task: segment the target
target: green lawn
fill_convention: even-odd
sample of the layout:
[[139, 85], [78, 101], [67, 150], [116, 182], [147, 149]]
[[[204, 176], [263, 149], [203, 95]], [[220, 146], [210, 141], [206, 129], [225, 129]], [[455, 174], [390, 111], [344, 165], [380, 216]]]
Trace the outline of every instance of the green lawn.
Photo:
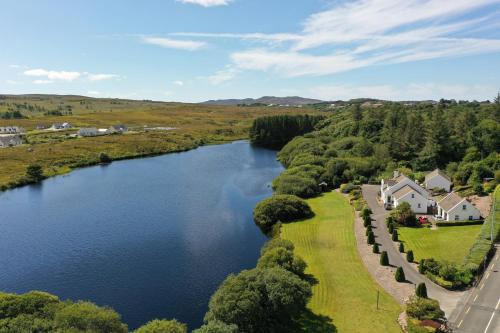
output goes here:
[[404, 242], [405, 250], [413, 250], [415, 257], [415, 261], [425, 258], [433, 258], [439, 261], [447, 261], [459, 264], [462, 263], [476, 239], [482, 226], [480, 225], [474, 225], [470, 226], [439, 227], [436, 231], [428, 228], [407, 228], [403, 227], [398, 229], [399, 239]]
[[[309, 220], [283, 225], [281, 237], [292, 241], [295, 245], [297, 254], [303, 258], [308, 264], [307, 273], [311, 274], [319, 281], [313, 288], [313, 296], [308, 306], [316, 315], [330, 316], [339, 333], [360, 332], [384, 333], [389, 332], [401, 332], [396, 320], [402, 310], [399, 304], [389, 295], [373, 280], [364, 266], [357, 251], [353, 226], [354, 220], [353, 211], [346, 199], [340, 194], [336, 192], [331, 192], [320, 197], [307, 200], [316, 215]], [[376, 292], [380, 290], [380, 310], [376, 308]]]

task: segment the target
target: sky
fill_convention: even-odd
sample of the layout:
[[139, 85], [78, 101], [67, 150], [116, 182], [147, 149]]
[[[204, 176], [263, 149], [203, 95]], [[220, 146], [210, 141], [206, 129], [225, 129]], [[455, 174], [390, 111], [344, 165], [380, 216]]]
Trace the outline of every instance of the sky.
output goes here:
[[0, 14], [0, 94], [48, 93], [169, 101], [196, 102], [214, 99], [296, 95], [327, 100], [367, 97], [394, 100], [419, 100], [444, 98], [492, 100], [500, 89], [500, 0], [161, 0], [2, 0]]

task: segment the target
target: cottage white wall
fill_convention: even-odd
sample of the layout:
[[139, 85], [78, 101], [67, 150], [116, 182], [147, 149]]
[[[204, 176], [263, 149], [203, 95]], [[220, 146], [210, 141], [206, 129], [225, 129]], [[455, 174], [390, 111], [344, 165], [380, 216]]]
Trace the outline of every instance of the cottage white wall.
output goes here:
[[[472, 220], [476, 220], [481, 218], [480, 213], [478, 209], [469, 202], [467, 200], [463, 200], [462, 202], [450, 210], [448, 213], [446, 220], [451, 222], [456, 220], [454, 216], [458, 215], [458, 221], [462, 221], [469, 220], [469, 217], [472, 216]], [[467, 210], [463, 210], [463, 205], [465, 205]]]
[[381, 198], [384, 203], [387, 203], [387, 197], [392, 195], [397, 191], [403, 187], [407, 185], [408, 185], [413, 188], [424, 197], [427, 197], [427, 192], [417, 184], [410, 179], [406, 178], [401, 181], [393, 186], [388, 188], [384, 191], [382, 191]]
[[433, 177], [424, 183], [427, 189], [442, 188], [446, 190], [448, 192], [450, 192], [451, 186], [451, 182], [449, 181], [445, 178], [440, 175], [436, 175], [438, 176]]
[[[416, 192], [411, 192], [396, 200], [394, 206], [396, 207], [400, 204], [404, 202], [405, 202], [409, 203], [413, 212], [421, 214], [426, 214], [427, 212], [427, 206], [428, 200], [420, 195]], [[411, 197], [411, 194], [414, 194], [414, 198]]]

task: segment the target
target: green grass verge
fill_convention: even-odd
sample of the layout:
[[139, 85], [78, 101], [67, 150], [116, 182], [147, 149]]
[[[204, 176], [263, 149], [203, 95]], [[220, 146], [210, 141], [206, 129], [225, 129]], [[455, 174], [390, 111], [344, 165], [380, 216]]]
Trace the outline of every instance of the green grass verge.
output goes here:
[[[308, 263], [307, 273], [313, 275], [319, 282], [313, 286], [313, 296], [308, 306], [315, 314], [330, 317], [338, 331], [343, 333], [356, 332], [401, 332], [396, 320], [402, 310], [399, 304], [389, 295], [373, 280], [364, 266], [358, 253], [354, 232], [354, 216], [353, 211], [347, 200], [340, 194], [336, 192], [331, 192], [320, 197], [307, 200], [315, 214], [313, 218], [304, 221], [283, 225], [281, 237], [292, 241], [296, 248], [296, 253]], [[380, 291], [380, 309], [376, 309], [376, 301], [377, 291]]]
[[458, 264], [462, 263], [469, 250], [475, 241], [481, 229], [481, 225], [468, 225], [466, 226], [457, 226], [441, 227], [436, 230], [432, 230], [429, 228], [410, 228], [402, 227], [398, 228], [399, 238], [404, 244], [406, 251], [413, 250], [416, 263], [421, 259], [428, 258], [433, 258], [439, 261], [447, 261]]

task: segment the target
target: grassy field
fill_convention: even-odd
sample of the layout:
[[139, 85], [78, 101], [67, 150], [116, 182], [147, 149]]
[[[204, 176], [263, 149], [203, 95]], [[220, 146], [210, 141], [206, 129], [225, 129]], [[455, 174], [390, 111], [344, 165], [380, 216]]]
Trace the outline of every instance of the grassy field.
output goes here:
[[[296, 253], [302, 257], [308, 264], [307, 273], [311, 274], [319, 281], [313, 288], [313, 296], [309, 305], [310, 310], [316, 314], [330, 317], [339, 333], [360, 332], [401, 332], [396, 320], [402, 310], [398, 303], [380, 287], [371, 277], [362, 262], [357, 251], [353, 225], [354, 221], [353, 211], [346, 199], [340, 194], [336, 192], [331, 192], [320, 197], [307, 200], [316, 215], [309, 220], [283, 225], [281, 237], [291, 240], [296, 245]], [[380, 290], [380, 310], [376, 308], [376, 292]]]
[[[0, 149], [0, 187], [9, 185], [22, 177], [28, 165], [35, 162], [43, 166], [45, 175], [51, 176], [68, 172], [77, 167], [96, 164], [100, 153], [105, 152], [113, 159], [124, 159], [166, 153], [191, 149], [204, 144], [213, 144], [248, 138], [249, 128], [253, 120], [260, 116], [281, 114], [316, 113], [312, 109], [256, 107], [211, 106], [205, 105], [107, 99], [98, 99], [75, 96], [39, 96], [19, 97], [5, 96], [0, 101], [0, 112], [19, 110], [28, 119], [0, 119], [0, 126], [18, 125], [32, 131], [39, 123], [49, 127], [52, 123], [70, 122], [74, 127], [90, 127], [107, 128], [114, 124], [124, 124], [134, 132], [124, 135], [116, 135], [88, 138], [70, 138], [69, 134], [75, 133], [76, 129], [64, 132], [55, 132], [39, 131], [29, 132], [26, 138], [29, 144], [10, 148]], [[60, 116], [47, 116], [34, 106], [51, 110], [59, 106], [66, 111], [70, 105], [72, 114]], [[144, 132], [144, 127], [173, 127], [178, 129], [172, 131]], [[30, 105], [33, 112], [27, 107], [19, 107], [19, 105]]]
[[471, 226], [463, 226], [441, 227], [436, 230], [432, 230], [428, 228], [408, 228], [402, 227], [398, 229], [399, 238], [404, 244], [406, 250], [413, 250], [416, 261], [426, 258], [433, 258], [439, 261], [447, 261], [458, 264], [462, 263], [476, 239], [481, 229], [481, 225], [473, 225]]

